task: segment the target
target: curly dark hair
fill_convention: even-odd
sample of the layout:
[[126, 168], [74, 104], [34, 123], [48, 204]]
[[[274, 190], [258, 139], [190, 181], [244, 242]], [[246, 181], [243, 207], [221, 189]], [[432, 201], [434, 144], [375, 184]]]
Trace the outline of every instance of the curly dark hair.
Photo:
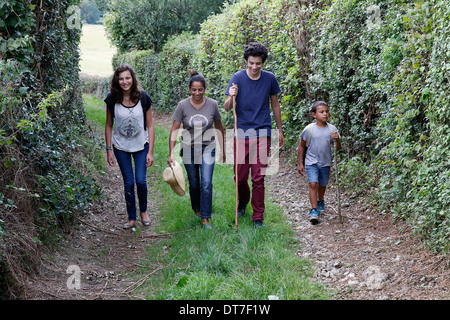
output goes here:
[[113, 98], [116, 103], [121, 103], [123, 100], [123, 93], [121, 88], [119, 84], [119, 75], [125, 71], [129, 71], [131, 75], [133, 82], [130, 92], [130, 98], [133, 103], [137, 103], [141, 97], [140, 90], [140, 84], [138, 80], [134, 68], [127, 64], [123, 64], [116, 69], [112, 78], [110, 91]]
[[247, 62], [249, 56], [259, 57], [263, 58], [262, 59], [263, 64], [266, 60], [268, 56], [268, 49], [261, 44], [256, 42], [251, 42], [245, 47], [244, 52], [244, 58]]

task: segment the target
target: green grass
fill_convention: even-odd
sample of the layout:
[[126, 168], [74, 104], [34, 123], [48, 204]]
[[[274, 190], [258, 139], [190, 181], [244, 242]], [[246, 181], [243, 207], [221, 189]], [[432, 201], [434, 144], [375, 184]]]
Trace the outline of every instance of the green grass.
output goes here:
[[149, 247], [146, 259], [152, 261], [154, 269], [159, 265], [169, 265], [174, 258], [174, 263], [151, 279], [143, 290], [147, 299], [151, 299], [252, 300], [264, 300], [270, 295], [276, 295], [281, 299], [327, 299], [330, 295], [318, 283], [311, 283], [312, 271], [310, 261], [299, 259], [295, 254], [300, 245], [294, 238], [294, 233], [285, 221], [280, 209], [274, 204], [268, 203], [265, 216], [266, 227], [257, 229], [253, 227], [250, 211], [239, 220], [238, 233], [234, 230], [234, 209], [235, 205], [233, 173], [230, 165], [216, 165], [213, 182], [214, 186], [212, 229], [206, 230], [202, 228], [200, 221], [191, 211], [189, 196], [180, 197], [174, 194], [169, 187], [162, 184], [160, 179], [153, 181], [153, 190], [159, 190], [164, 196], [165, 200], [161, 207], [159, 232], [172, 232], [192, 230], [176, 234], [156, 247]]
[[81, 55], [80, 66], [81, 72], [91, 75], [105, 76], [109, 76], [113, 74], [112, 65], [112, 58], [117, 50], [110, 43], [105, 34], [104, 25], [94, 25], [84, 24], [82, 28], [82, 35], [80, 43], [80, 51]]
[[[256, 229], [251, 222], [251, 205], [248, 206], [246, 216], [239, 219], [238, 233], [234, 228], [235, 193], [232, 165], [216, 164], [213, 179], [213, 213], [211, 221], [213, 228], [208, 230], [202, 228], [201, 221], [191, 210], [189, 193], [182, 197], [175, 194], [167, 183], [163, 182], [162, 173], [167, 166], [169, 132], [162, 127], [156, 126], [156, 136], [154, 157], [155, 163], [149, 170], [149, 201], [157, 201], [159, 206], [157, 233], [175, 233], [166, 239], [154, 242], [147, 247], [141, 263], [143, 267], [128, 276], [137, 281], [155, 269], [162, 268], [136, 290], [148, 299], [215, 300], [265, 300], [270, 294], [286, 300], [321, 299], [328, 299], [332, 296], [329, 291], [313, 280], [312, 262], [300, 258], [295, 254], [301, 245], [295, 238], [295, 234], [283, 216], [281, 208], [266, 200], [265, 227]], [[84, 99], [89, 103], [96, 104], [95, 100]], [[99, 122], [98, 118], [91, 118], [94, 122]], [[88, 118], [96, 114], [89, 112]]]
[[85, 113], [88, 120], [92, 122], [96, 126], [100, 128], [100, 129], [105, 127], [106, 123], [106, 111], [105, 107], [106, 105], [104, 101], [95, 97], [91, 95], [83, 95], [83, 99], [85, 108]]

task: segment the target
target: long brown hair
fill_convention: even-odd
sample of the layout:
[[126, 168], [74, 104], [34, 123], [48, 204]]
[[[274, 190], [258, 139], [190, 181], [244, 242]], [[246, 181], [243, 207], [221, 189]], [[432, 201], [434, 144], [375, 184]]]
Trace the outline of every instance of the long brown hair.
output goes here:
[[140, 92], [140, 88], [139, 90], [140, 85], [133, 67], [127, 64], [123, 64], [117, 68], [114, 73], [111, 83], [111, 89], [110, 87], [111, 94], [115, 102], [120, 103], [123, 101], [123, 93], [121, 88], [119, 84], [119, 75], [125, 71], [129, 71], [131, 75], [133, 82], [130, 92], [130, 98], [133, 103], [137, 103], [141, 97]]

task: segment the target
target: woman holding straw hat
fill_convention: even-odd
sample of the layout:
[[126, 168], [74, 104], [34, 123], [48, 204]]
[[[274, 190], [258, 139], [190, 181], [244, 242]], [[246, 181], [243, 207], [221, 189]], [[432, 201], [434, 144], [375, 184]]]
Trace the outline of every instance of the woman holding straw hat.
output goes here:
[[217, 135], [221, 149], [223, 162], [225, 158], [224, 138], [224, 131], [219, 111], [217, 102], [213, 99], [205, 97], [205, 92], [207, 87], [205, 78], [197, 72], [193, 71], [190, 78], [189, 87], [190, 97], [180, 101], [172, 117], [173, 123], [170, 135], [169, 146], [170, 153], [169, 154], [168, 162], [171, 167], [176, 165], [174, 150], [179, 129], [183, 126], [180, 154], [187, 173], [189, 184], [189, 192], [191, 200], [191, 206], [196, 215], [202, 219], [202, 223], [205, 228], [211, 228], [210, 222], [212, 210], [212, 180], [215, 161], [216, 144], [215, 137], [215, 130], [219, 131]]

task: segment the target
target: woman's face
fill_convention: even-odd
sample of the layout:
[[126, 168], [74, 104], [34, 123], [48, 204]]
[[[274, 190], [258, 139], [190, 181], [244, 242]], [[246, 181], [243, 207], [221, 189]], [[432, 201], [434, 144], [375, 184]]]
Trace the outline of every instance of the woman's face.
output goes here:
[[133, 84], [133, 80], [130, 71], [126, 70], [126, 71], [121, 72], [118, 77], [119, 83], [120, 88], [125, 92], [129, 92], [130, 91]]
[[194, 81], [191, 86], [190, 89], [190, 93], [192, 97], [195, 102], [202, 102], [205, 93], [205, 89], [202, 83], [198, 81]]

